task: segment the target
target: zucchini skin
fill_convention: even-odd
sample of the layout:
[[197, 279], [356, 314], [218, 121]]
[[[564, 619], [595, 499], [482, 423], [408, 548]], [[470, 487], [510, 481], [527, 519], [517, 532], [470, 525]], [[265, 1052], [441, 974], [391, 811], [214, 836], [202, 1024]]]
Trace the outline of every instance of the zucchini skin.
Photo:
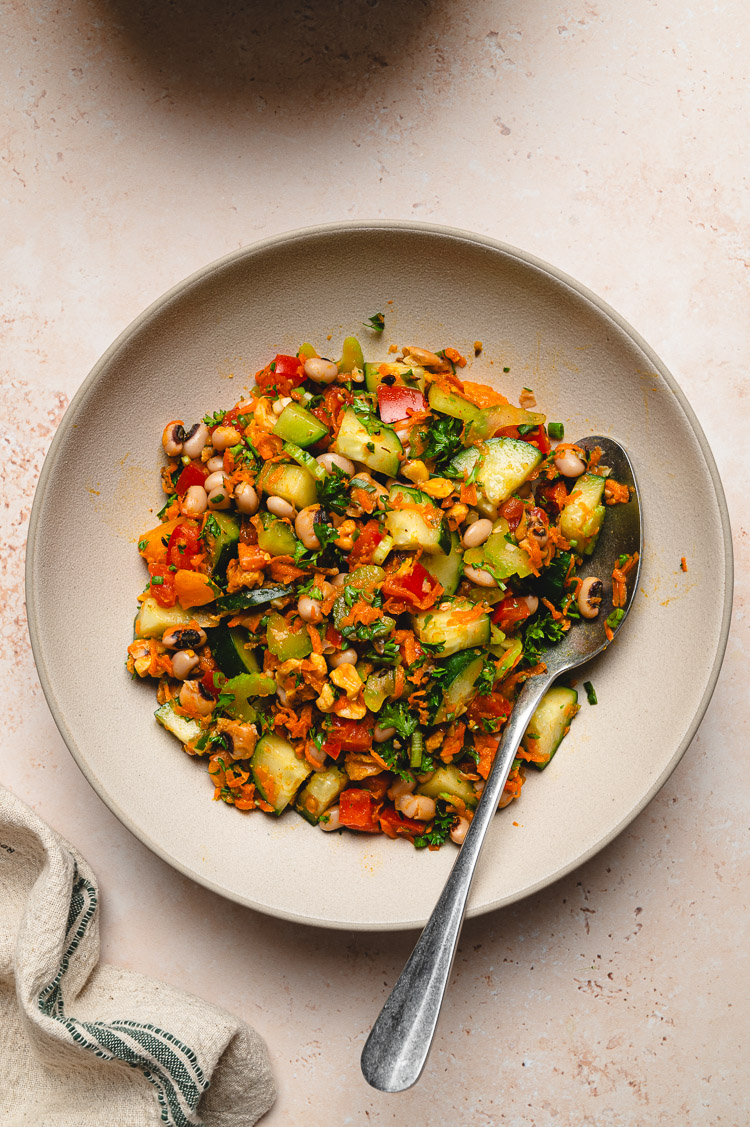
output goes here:
[[542, 757], [529, 762], [538, 770], [543, 770], [553, 758], [570, 727], [570, 723], [579, 710], [577, 691], [563, 686], [554, 686], [543, 697], [532, 716], [521, 742], [526, 751]]

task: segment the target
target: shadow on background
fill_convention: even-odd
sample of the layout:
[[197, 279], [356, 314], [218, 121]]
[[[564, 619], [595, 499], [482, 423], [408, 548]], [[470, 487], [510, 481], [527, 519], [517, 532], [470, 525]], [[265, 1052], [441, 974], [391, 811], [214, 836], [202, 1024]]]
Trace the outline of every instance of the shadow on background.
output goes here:
[[442, 72], [447, 83], [451, 62], [449, 45], [441, 42], [444, 7], [428, 0], [268, 0], [97, 0], [112, 35], [122, 46], [123, 62], [146, 87], [159, 87], [165, 100], [188, 104], [191, 110], [227, 109], [284, 114], [307, 110], [336, 112], [383, 92], [393, 78], [395, 68], [408, 57], [414, 84], [434, 85]]

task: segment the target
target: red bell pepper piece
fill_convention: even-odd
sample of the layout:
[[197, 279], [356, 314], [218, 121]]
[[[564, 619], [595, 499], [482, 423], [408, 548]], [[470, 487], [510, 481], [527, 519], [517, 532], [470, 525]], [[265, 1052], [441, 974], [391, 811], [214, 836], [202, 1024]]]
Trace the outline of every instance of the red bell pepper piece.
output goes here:
[[287, 396], [292, 389], [299, 386], [305, 379], [303, 362], [297, 357], [284, 354], [277, 354], [273, 361], [260, 372], [256, 374], [256, 382], [264, 391], [275, 387], [279, 395]]
[[379, 815], [379, 823], [382, 831], [389, 837], [394, 839], [400, 835], [410, 839], [425, 832], [425, 823], [405, 817], [391, 806], [384, 806]]
[[351, 788], [342, 792], [339, 798], [339, 820], [342, 825], [363, 832], [380, 833], [380, 826], [377, 816], [378, 804], [373, 795], [367, 790], [356, 788]]
[[546, 483], [540, 486], [537, 491], [537, 499], [547, 512], [554, 516], [560, 513], [566, 502], [568, 497], [568, 490], [562, 478], [555, 481]]
[[437, 595], [442, 588], [438, 581], [427, 571], [418, 560], [413, 563], [411, 571], [404, 574], [393, 572], [386, 576], [381, 589], [385, 596], [407, 601], [422, 609], [426, 609], [433, 604]]
[[385, 423], [391, 423], [406, 419], [413, 413], [426, 410], [428, 405], [421, 391], [401, 385], [387, 385], [382, 383], [377, 386], [377, 396], [381, 420]]
[[170, 537], [167, 549], [167, 563], [179, 568], [192, 570], [195, 566], [195, 557], [201, 553], [198, 527], [190, 522], [185, 522], [176, 526]]
[[371, 519], [364, 527], [355, 541], [349, 556], [350, 568], [352, 564], [357, 566], [371, 562], [373, 551], [384, 538], [383, 534], [377, 521]]
[[332, 716], [327, 738], [322, 749], [336, 759], [341, 750], [352, 751], [365, 751], [371, 748], [373, 739], [372, 732], [373, 718], [358, 721]]
[[498, 605], [492, 616], [492, 622], [497, 625], [502, 631], [507, 632], [525, 620], [531, 613], [525, 600], [512, 596], [506, 596]]
[[546, 455], [550, 451], [551, 447], [546, 430], [544, 426], [540, 426], [531, 431], [521, 435], [517, 426], [510, 426], [501, 428], [495, 432], [495, 437], [507, 437], [519, 439], [537, 447], [541, 453]]
[[175, 488], [177, 493], [181, 496], [191, 487], [197, 485], [203, 485], [208, 475], [207, 469], [202, 465], [195, 463], [191, 463], [185, 467], [178, 478]]

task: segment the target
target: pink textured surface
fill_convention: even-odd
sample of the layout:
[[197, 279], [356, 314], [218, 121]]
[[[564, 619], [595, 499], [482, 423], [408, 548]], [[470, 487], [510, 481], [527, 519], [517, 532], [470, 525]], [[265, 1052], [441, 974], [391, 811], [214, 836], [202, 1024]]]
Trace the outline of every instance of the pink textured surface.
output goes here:
[[[268, 1039], [281, 1093], [267, 1123], [477, 1124], [742, 1125], [747, 1119], [740, 995], [747, 891], [746, 788], [738, 757], [748, 743], [745, 614], [748, 566], [745, 483], [736, 468], [746, 450], [748, 334], [747, 35], [744, 4], [721, 2], [702, 12], [677, 3], [528, 4], [394, 3], [261, 6], [224, 4], [208, 18], [197, 3], [166, 6], [159, 22], [146, 15], [150, 4], [92, 3], [9, 5], [4, 22], [2, 248], [3, 546], [0, 581], [5, 617], [0, 657], [6, 713], [1, 779], [84, 852], [101, 878], [104, 957], [190, 988], [246, 1017]], [[410, 935], [363, 937], [301, 929], [229, 904], [174, 873], [125, 832], [84, 781], [57, 733], [39, 688], [25, 633], [22, 581], [25, 528], [42, 457], [68, 400], [111, 339], [155, 296], [204, 262], [266, 234], [321, 221], [372, 216], [428, 219], [477, 229], [541, 255], [589, 285], [634, 324], [674, 372], [703, 425], [722, 473], [734, 524], [738, 580], [734, 630], [716, 695], [693, 745], [661, 793], [625, 834], [581, 870], [527, 902], [467, 925], [436, 1045], [420, 1087], [401, 1097], [371, 1093], [358, 1074], [360, 1045], [410, 948]]]

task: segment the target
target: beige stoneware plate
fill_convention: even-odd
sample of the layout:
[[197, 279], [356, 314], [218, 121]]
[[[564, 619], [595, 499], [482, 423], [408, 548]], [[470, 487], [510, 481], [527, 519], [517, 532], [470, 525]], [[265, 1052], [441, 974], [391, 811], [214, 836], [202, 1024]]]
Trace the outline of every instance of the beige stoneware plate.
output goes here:
[[[259, 813], [245, 816], [212, 799], [208, 776], [154, 720], [154, 685], [133, 682], [123, 663], [145, 570], [135, 545], [160, 508], [161, 430], [169, 418], [196, 420], [208, 410], [230, 407], [252, 384], [254, 373], [276, 352], [292, 352], [306, 339], [333, 356], [348, 333], [360, 335], [367, 359], [383, 358], [390, 343], [457, 347], [469, 356], [477, 338], [485, 344], [467, 377], [490, 382], [516, 400], [522, 386], [532, 387], [547, 418], [564, 421], [567, 438], [609, 433], [628, 448], [640, 484], [646, 540], [641, 589], [620, 640], [578, 677], [595, 682], [599, 706], [584, 705], [562, 749], [544, 773], [531, 772], [520, 800], [495, 819], [471, 893], [470, 916], [513, 902], [564, 875], [611, 841], [653, 797], [684, 753], [708, 704], [724, 653], [731, 602], [731, 554], [726, 506], [715, 465], [699, 425], [675, 382], [652, 351], [625, 322], [583, 286], [528, 254], [484, 237], [436, 226], [374, 222], [321, 227], [295, 232], [248, 247], [204, 268], [163, 296], [126, 329], [85, 380], [59, 427], [42, 472], [32, 514], [26, 571], [31, 640], [44, 691], [61, 733], [92, 787], [130, 830], [176, 869], [233, 900], [280, 917], [336, 928], [389, 930], [419, 926], [428, 918], [455, 856], [452, 846], [433, 854], [381, 837], [326, 835], [292, 814], [277, 821]], [[378, 311], [386, 312], [386, 332], [379, 339], [361, 323]]]

